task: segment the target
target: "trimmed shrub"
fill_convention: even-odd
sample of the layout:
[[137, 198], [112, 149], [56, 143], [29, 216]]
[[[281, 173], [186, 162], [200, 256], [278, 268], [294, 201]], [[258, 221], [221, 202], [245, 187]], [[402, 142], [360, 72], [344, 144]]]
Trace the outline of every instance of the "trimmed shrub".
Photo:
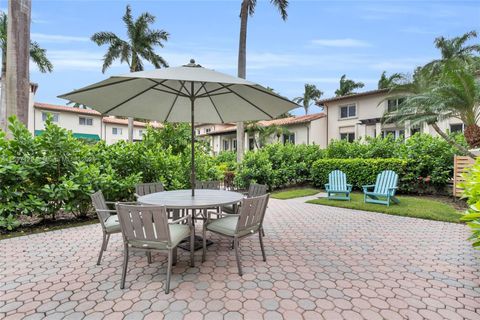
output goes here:
[[323, 188], [324, 184], [328, 183], [328, 176], [331, 171], [336, 170], [342, 170], [347, 176], [347, 182], [351, 184], [355, 187], [361, 189], [362, 185], [375, 184], [377, 174], [384, 170], [392, 170], [398, 173], [401, 179], [407, 167], [407, 161], [399, 159], [360, 159], [322, 159], [318, 160], [313, 164], [312, 171], [312, 181], [315, 186]]

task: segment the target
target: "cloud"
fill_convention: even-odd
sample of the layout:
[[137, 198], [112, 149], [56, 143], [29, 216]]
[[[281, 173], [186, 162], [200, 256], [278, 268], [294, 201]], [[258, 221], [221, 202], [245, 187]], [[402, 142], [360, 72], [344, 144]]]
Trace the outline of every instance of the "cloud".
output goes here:
[[64, 35], [47, 34], [39, 33], [31, 33], [31, 38], [36, 41], [43, 43], [60, 43], [81, 42], [87, 42], [91, 40], [87, 37], [72, 36]]
[[343, 39], [315, 39], [311, 41], [313, 44], [321, 46], [330, 47], [371, 47], [371, 44], [365, 41], [356, 39], [349, 38], [345, 38]]
[[370, 65], [371, 68], [377, 70], [387, 70], [392, 72], [397, 71], [412, 71], [418, 66], [423, 65], [432, 60], [432, 58], [403, 58], [401, 59], [391, 59], [387, 61], [381, 61]]
[[[327, 84], [325, 83], [332, 84], [338, 84], [340, 80], [340, 72], [338, 77], [302, 77], [282, 78], [278, 78], [273, 80], [284, 82], [289, 82], [310, 83], [314, 83], [312, 84], [320, 83]], [[356, 78], [353, 80], [358, 81], [365, 83], [377, 83], [379, 79], [365, 78]]]
[[434, 35], [438, 34], [438, 31], [434, 31], [425, 29], [420, 27], [411, 26], [409, 27], [408, 27], [400, 29], [401, 32], [409, 33], [413, 34], [424, 35]]

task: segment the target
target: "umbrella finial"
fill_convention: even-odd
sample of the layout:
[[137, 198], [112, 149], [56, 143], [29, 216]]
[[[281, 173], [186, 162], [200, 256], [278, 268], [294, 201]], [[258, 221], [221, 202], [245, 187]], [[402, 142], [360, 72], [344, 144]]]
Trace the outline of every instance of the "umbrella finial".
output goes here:
[[190, 59], [190, 63], [183, 66], [186, 67], [201, 67], [201, 65], [197, 64], [196, 63], [194, 59], [192, 59], [194, 58]]

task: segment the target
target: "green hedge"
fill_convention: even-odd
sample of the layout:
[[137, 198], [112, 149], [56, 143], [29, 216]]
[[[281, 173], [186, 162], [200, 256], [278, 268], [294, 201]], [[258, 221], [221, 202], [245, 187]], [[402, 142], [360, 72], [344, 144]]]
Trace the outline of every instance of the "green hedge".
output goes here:
[[312, 169], [312, 181], [315, 186], [323, 188], [328, 181], [328, 176], [331, 171], [336, 170], [342, 170], [347, 176], [347, 181], [355, 187], [360, 189], [362, 185], [374, 184], [376, 180], [376, 176], [383, 170], [392, 170], [398, 173], [401, 179], [407, 168], [407, 160], [388, 158], [386, 159], [321, 159], [314, 162]]
[[474, 247], [480, 250], [480, 158], [477, 158], [476, 162], [468, 172], [464, 175], [465, 179], [463, 186], [464, 190], [463, 197], [467, 199], [468, 204], [470, 205], [470, 209], [466, 213], [462, 220], [466, 221], [472, 231], [472, 235], [470, 238]]

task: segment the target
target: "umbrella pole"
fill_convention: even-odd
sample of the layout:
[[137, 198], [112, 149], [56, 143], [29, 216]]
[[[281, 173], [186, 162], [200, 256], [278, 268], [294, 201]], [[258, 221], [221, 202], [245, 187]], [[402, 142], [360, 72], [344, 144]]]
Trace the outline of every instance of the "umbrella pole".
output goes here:
[[[195, 139], [194, 118], [194, 99], [192, 96], [191, 101], [191, 185], [192, 197], [196, 196], [195, 195], [195, 162], [194, 147]], [[193, 87], [192, 89], [192, 95], [193, 93]], [[192, 88], [193, 86], [193, 81], [192, 83]]]

